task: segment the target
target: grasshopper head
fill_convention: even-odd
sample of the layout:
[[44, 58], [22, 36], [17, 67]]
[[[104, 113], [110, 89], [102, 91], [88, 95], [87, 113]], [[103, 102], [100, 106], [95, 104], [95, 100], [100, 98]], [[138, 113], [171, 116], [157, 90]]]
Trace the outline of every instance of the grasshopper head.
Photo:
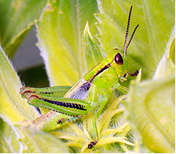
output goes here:
[[128, 43], [127, 45], [127, 42], [128, 34], [130, 22], [130, 19], [132, 10], [132, 6], [131, 6], [129, 14], [127, 26], [125, 39], [124, 46], [123, 50], [114, 49], [109, 55], [108, 54], [110, 60], [112, 60], [111, 63], [112, 67], [114, 68], [116, 72], [119, 77], [125, 78], [127, 73], [128, 73], [127, 69], [128, 65], [127, 58], [127, 49], [130, 43], [131, 42], [136, 30], [137, 29], [139, 25], [136, 26], [132, 34]]
[[128, 65], [127, 56], [124, 51], [116, 49], [115, 49], [108, 55], [109, 59], [113, 60], [111, 61], [111, 65], [114, 69], [119, 77], [125, 77], [127, 72], [128, 72]]

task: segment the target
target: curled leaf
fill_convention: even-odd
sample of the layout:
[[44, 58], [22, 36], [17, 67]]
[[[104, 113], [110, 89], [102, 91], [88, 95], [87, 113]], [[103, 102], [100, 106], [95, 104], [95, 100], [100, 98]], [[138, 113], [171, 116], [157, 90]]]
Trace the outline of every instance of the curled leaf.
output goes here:
[[9, 123], [8, 123], [4, 121], [0, 117], [0, 152], [3, 153], [21, 153], [22, 151], [22, 144], [19, 140], [20, 137], [17, 131], [14, 126]]
[[149, 149], [153, 152], [167, 153], [175, 151], [175, 110], [174, 112], [175, 104], [175, 78], [174, 74], [166, 77], [158, 80], [148, 81], [143, 82], [139, 83], [134, 83], [130, 86], [129, 95], [127, 101], [126, 106], [128, 110], [128, 119], [130, 122], [133, 129], [137, 134], [138, 142], [143, 145]]
[[25, 119], [33, 120], [34, 119], [39, 115], [37, 111], [34, 107], [28, 105], [25, 99], [22, 98], [19, 92], [22, 85], [19, 78], [18, 78], [17, 74], [13, 68], [13, 67], [4, 52], [2, 48], [0, 48], [0, 116], [6, 121], [14, 123], [17, 122], [22, 121]]
[[158, 65], [155, 73], [153, 79], [155, 79], [167, 76], [175, 72], [175, 28], [172, 33], [171, 37], [168, 43], [164, 54], [159, 64]]
[[68, 149], [64, 143], [58, 139], [51, 135], [47, 133], [45, 133], [41, 131], [34, 129], [30, 127], [18, 127], [18, 131], [21, 137], [21, 139], [20, 140], [23, 145], [23, 152], [28, 153], [26, 152], [33, 153], [67, 153], [69, 152]]

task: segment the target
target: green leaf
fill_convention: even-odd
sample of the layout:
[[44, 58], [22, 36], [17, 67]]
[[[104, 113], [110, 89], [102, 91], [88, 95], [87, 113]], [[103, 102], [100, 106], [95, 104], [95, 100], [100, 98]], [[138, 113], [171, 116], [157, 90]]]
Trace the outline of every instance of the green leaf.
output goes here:
[[3, 153], [21, 153], [22, 151], [22, 145], [20, 141], [19, 140], [19, 135], [16, 130], [11, 124], [4, 121], [0, 118], [0, 152]]
[[158, 65], [155, 73], [153, 79], [156, 79], [162, 77], [167, 76], [175, 72], [175, 28], [168, 43], [164, 54], [159, 64]]
[[35, 152], [40, 153], [61, 153], [69, 152], [67, 147], [58, 139], [47, 133], [42, 132], [38, 130], [32, 129], [32, 128], [28, 126], [28, 127], [21, 126], [15, 127], [9, 123], [8, 123], [4, 121], [0, 118], [0, 152], [3, 153], [21, 153], [23, 152], [28, 153], [26, 152], [33, 153]]
[[0, 20], [0, 39], [1, 45], [5, 51], [8, 56], [11, 57], [14, 55], [15, 51], [23, 40], [25, 36], [30, 29], [33, 24], [37, 21], [40, 16], [41, 13], [46, 4], [47, 0], [37, 0], [39, 1], [33, 0], [27, 0], [23, 1], [19, 0], [1, 0], [0, 3], [0, 15], [1, 13]]
[[104, 0], [98, 0], [99, 7], [100, 13], [96, 15], [99, 21], [98, 28], [100, 33], [98, 36], [101, 45], [104, 52], [107, 53], [113, 49], [113, 48], [117, 48], [123, 50], [123, 47], [125, 38], [127, 23], [130, 6], [133, 6], [130, 25], [129, 36], [128, 41], [134, 29], [137, 24], [140, 24], [127, 51], [129, 59], [129, 70], [134, 71], [142, 67], [143, 73], [142, 79], [152, 78], [159, 63], [164, 53], [166, 45], [168, 41], [174, 26], [175, 10], [175, 1], [154, 0], [149, 0], [145, 1], [141, 0], [128, 1], [118, 0], [111, 0], [111, 2]]
[[88, 23], [88, 21], [85, 27], [83, 36], [82, 40], [81, 55], [81, 64], [85, 64], [81, 66], [82, 70], [81, 72], [87, 71], [85, 72], [88, 72], [90, 70], [96, 65], [103, 59], [103, 57], [99, 48], [96, 42], [94, 41], [92, 36], [91, 35]]
[[18, 131], [21, 137], [20, 141], [22, 142], [23, 146], [23, 152], [26, 153], [67, 153], [69, 152], [67, 147], [60, 140], [49, 134], [32, 128], [30, 127], [18, 127]]
[[94, 24], [96, 19], [94, 18], [93, 14], [98, 11], [97, 2], [93, 0], [89, 0], [85, 1], [81, 0], [75, 1], [77, 0], [67, 0], [69, 1], [62, 0], [54, 1], [50, 0], [45, 9], [42, 16], [40, 21], [37, 26], [38, 30], [39, 46], [43, 58], [45, 62], [46, 68], [50, 81], [50, 85], [72, 85], [76, 83], [86, 72], [82, 72], [82, 67], [85, 63], [81, 64], [81, 43], [83, 35], [84, 28], [86, 24], [86, 21], [89, 21], [90, 27], [91, 32], [95, 34], [97, 32], [95, 24]]
[[137, 137], [140, 144], [141, 142], [143, 146], [145, 145], [150, 151], [154, 152], [165, 153], [174, 152], [175, 150], [175, 93], [175, 76], [173, 73], [172, 75], [156, 80], [149, 81], [145, 81], [140, 83], [136, 82], [133, 82], [130, 87], [129, 93], [126, 105], [128, 110], [128, 118], [135, 133], [137, 133]]
[[26, 100], [21, 97], [19, 93], [22, 86], [20, 80], [17, 75], [11, 64], [1, 47], [0, 49], [0, 118], [1, 116], [4, 120], [9, 122], [9, 121], [13, 123], [21, 121], [25, 119], [33, 120], [34, 119], [39, 116], [39, 115], [35, 108], [31, 106], [28, 105]]

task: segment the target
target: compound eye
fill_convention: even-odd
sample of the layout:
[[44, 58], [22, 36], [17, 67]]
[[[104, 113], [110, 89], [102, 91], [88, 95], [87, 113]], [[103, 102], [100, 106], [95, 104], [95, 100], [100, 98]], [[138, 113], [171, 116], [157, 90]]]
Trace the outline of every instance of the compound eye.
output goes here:
[[115, 59], [115, 61], [118, 65], [122, 65], [123, 63], [123, 59], [120, 53], [117, 53], [115, 56], [114, 61]]

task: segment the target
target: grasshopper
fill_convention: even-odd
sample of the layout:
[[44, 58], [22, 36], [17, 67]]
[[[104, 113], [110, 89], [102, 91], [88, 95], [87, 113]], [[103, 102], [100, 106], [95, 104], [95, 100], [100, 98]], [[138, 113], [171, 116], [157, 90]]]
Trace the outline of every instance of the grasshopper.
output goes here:
[[98, 141], [98, 136], [96, 124], [97, 119], [101, 114], [113, 91], [117, 89], [123, 92], [123, 93], [127, 93], [127, 89], [120, 84], [120, 81], [125, 81], [128, 74], [132, 76], [136, 76], [138, 74], [138, 70], [132, 73], [127, 70], [128, 66], [127, 49], [133, 37], [135, 32], [139, 25], [136, 26], [127, 45], [127, 41], [131, 14], [132, 10], [132, 6], [131, 6], [129, 14], [124, 45], [123, 50], [114, 49], [109, 53], [105, 59], [104, 59], [79, 80], [72, 88], [68, 87], [57, 87], [39, 88], [23, 87], [19, 90], [22, 97], [27, 99], [29, 104], [38, 107], [46, 108], [52, 110], [39, 117], [33, 121], [33, 125], [42, 130], [47, 131], [53, 130], [57, 128], [61, 125], [66, 122], [75, 120], [88, 113], [93, 112], [94, 115], [93, 120], [94, 136], [94, 140], [87, 145], [90, 150]]

